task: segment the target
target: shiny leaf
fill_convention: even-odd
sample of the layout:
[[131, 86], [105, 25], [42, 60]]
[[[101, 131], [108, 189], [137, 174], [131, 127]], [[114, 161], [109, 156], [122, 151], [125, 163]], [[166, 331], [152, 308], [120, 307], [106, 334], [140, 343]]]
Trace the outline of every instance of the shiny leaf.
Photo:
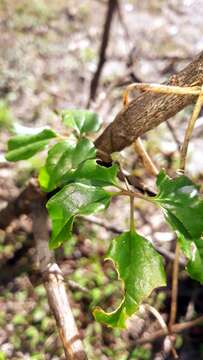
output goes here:
[[96, 308], [93, 313], [97, 321], [104, 323], [109, 326], [123, 328], [125, 327], [125, 320], [137, 311], [141, 303], [150, 295], [154, 288], [166, 285], [165, 275], [162, 258], [154, 249], [150, 242], [135, 232], [127, 232], [114, 239], [110, 248], [107, 259], [112, 260], [118, 272], [119, 277], [122, 281], [124, 286], [124, 296], [118, 308], [114, 311], [110, 313], [106, 313], [101, 308]]
[[73, 183], [68, 185], [67, 185], [47, 202], [47, 207], [52, 223], [52, 235], [50, 243], [50, 248], [55, 248], [61, 245], [64, 241], [68, 239], [72, 228], [73, 221], [75, 216], [80, 215], [86, 215], [94, 213], [104, 209], [108, 206], [110, 199], [110, 194], [101, 188], [87, 185], [80, 183]]
[[184, 176], [179, 176], [174, 179], [169, 178], [162, 170], [157, 179], [157, 185], [159, 189], [159, 193], [154, 199], [164, 210], [167, 221], [170, 223], [174, 230], [177, 230], [181, 233], [188, 238], [198, 238], [202, 236], [203, 230], [203, 201], [199, 195], [198, 189], [199, 190], [198, 186], [193, 183], [188, 177]]
[[116, 178], [118, 170], [118, 165], [114, 164], [110, 167], [106, 167], [99, 165], [95, 159], [93, 160], [88, 160], [83, 162], [74, 172], [68, 173], [64, 176], [64, 182], [70, 182], [84, 180], [88, 180], [89, 183], [93, 185], [99, 186], [103, 186], [114, 185], [117, 183]]
[[54, 146], [49, 150], [47, 160], [44, 168], [41, 169], [39, 176], [39, 180], [41, 188], [46, 191], [50, 191], [59, 186], [61, 182], [65, 183], [63, 180], [64, 176], [71, 177], [71, 175], [75, 170], [84, 160], [96, 157], [96, 150], [93, 143], [89, 139], [81, 138], [77, 143], [66, 141], [60, 142]]
[[49, 129], [45, 129], [40, 132], [36, 134], [32, 135], [18, 135], [10, 138], [8, 142], [8, 151], [6, 155], [6, 159], [9, 161], [15, 161], [28, 159], [37, 153], [45, 148], [49, 141], [57, 136], [55, 132], [53, 130]]
[[87, 133], [90, 132], [94, 132], [98, 131], [100, 126], [100, 122], [97, 114], [94, 112], [86, 110], [66, 110], [62, 112], [62, 121], [63, 121], [65, 125], [74, 129], [79, 134]]
[[182, 234], [178, 234], [178, 240], [180, 244], [181, 249], [184, 254], [189, 261], [188, 262], [186, 268], [191, 278], [202, 283], [203, 283], [203, 239], [193, 239], [193, 240], [185, 238]]

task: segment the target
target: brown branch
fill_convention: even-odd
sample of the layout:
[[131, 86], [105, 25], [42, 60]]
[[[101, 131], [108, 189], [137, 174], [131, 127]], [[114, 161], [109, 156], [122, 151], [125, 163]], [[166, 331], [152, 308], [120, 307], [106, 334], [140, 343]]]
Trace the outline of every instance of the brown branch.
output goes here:
[[72, 312], [67, 294], [66, 292], [63, 275], [59, 267], [54, 260], [53, 252], [50, 251], [48, 245], [49, 236], [48, 225], [48, 216], [43, 202], [39, 199], [32, 204], [33, 231], [37, 252], [37, 266], [43, 279], [44, 286], [45, 286], [50, 307], [55, 318], [60, 338], [62, 342], [65, 354], [67, 360], [83, 360], [87, 359]]
[[110, 32], [113, 16], [118, 5], [117, 4], [117, 0], [109, 0], [108, 3], [108, 7], [105, 20], [104, 27], [101, 44], [99, 52], [99, 59], [97, 68], [90, 85], [90, 93], [88, 102], [88, 106], [89, 106], [91, 101], [95, 99], [98, 86], [100, 77], [101, 75], [102, 69], [106, 60], [106, 51], [108, 46], [110, 34]]
[[[188, 329], [195, 326], [199, 325], [203, 323], [203, 316], [201, 316], [197, 318], [197, 319], [189, 321], [183, 323], [175, 324], [172, 327], [172, 333], [179, 333]], [[143, 345], [143, 344], [155, 342], [156, 340], [165, 336], [166, 336], [166, 334], [164, 330], [162, 329], [155, 332], [151, 335], [144, 337], [141, 338], [136, 340], [135, 345]]]
[[171, 334], [172, 332], [172, 328], [176, 320], [177, 308], [178, 287], [178, 283], [179, 267], [179, 259], [180, 247], [177, 241], [176, 246], [175, 253], [175, 257], [173, 266], [172, 281], [172, 290], [170, 315], [169, 326], [169, 330]]
[[[95, 142], [96, 147], [100, 150], [108, 154], [104, 160], [105, 161], [110, 161], [110, 154], [116, 151], [120, 151], [134, 142], [137, 138], [145, 133], [149, 130], [157, 126], [171, 117], [188, 105], [192, 103], [196, 100], [196, 96], [192, 95], [178, 95], [158, 94], [146, 92], [142, 94], [130, 102], [128, 107], [120, 111], [113, 122], [108, 126]], [[167, 84], [177, 86], [190, 86], [197, 85], [199, 86], [203, 84], [203, 51], [190, 64], [181, 71], [170, 78]]]
[[180, 150], [181, 146], [181, 144], [176, 134], [176, 131], [175, 130], [169, 121], [167, 119], [166, 124], [166, 125], [171, 134], [172, 137], [177, 147], [177, 150]]

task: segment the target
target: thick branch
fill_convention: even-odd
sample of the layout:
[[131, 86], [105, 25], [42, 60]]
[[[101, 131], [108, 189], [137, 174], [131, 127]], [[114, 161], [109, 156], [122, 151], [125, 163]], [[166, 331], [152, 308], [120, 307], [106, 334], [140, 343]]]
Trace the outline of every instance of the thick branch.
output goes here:
[[[188, 105], [192, 103], [196, 100], [196, 96], [180, 95], [155, 94], [146, 92], [130, 102], [128, 107], [120, 111], [113, 122], [108, 126], [95, 142], [96, 147], [101, 151], [110, 155], [112, 152], [119, 151], [132, 144], [137, 138], [174, 115]], [[170, 78], [167, 84], [177, 86], [190, 86], [197, 85], [199, 86], [203, 84], [203, 51], [188, 66], [178, 73]], [[106, 157], [104, 161], [108, 160]]]
[[55, 318], [62, 343], [67, 360], [87, 360], [73, 315], [65, 288], [63, 275], [57, 264], [55, 263], [53, 253], [49, 250], [48, 243], [49, 236], [48, 227], [48, 217], [43, 202], [39, 201], [33, 204], [33, 209], [32, 213], [33, 221], [33, 231], [37, 252], [37, 264], [45, 286], [50, 307]]

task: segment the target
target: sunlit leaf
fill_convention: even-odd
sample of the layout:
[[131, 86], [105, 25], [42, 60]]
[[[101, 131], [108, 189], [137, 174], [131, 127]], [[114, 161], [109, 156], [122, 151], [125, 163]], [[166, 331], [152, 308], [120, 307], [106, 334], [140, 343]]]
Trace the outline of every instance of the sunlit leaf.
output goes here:
[[108, 313], [99, 308], [96, 308], [93, 313], [97, 321], [104, 323], [109, 326], [122, 328], [125, 327], [125, 320], [137, 311], [141, 303], [150, 295], [154, 288], [166, 285], [165, 275], [162, 258], [154, 249], [152, 245], [145, 238], [134, 232], [127, 232], [114, 239], [110, 248], [107, 259], [111, 259], [113, 262], [118, 272], [119, 277], [122, 281], [124, 286], [124, 296], [119, 306], [115, 311]]
[[62, 113], [62, 121], [63, 121], [65, 125], [74, 129], [79, 134], [80, 134], [91, 132], [97, 132], [100, 126], [100, 122], [97, 114], [94, 112], [86, 110], [78, 110], [74, 109], [76, 110], [64, 110]]
[[66, 141], [62, 141], [53, 146], [49, 151], [46, 163], [44, 168], [40, 171], [39, 178], [40, 185], [44, 191], [50, 191], [59, 186], [61, 182], [65, 183], [63, 179], [65, 175], [70, 179], [71, 175], [76, 169], [84, 160], [94, 158], [96, 155], [96, 150], [93, 143], [89, 139], [81, 138], [77, 143]]
[[64, 176], [64, 182], [67, 182], [80, 181], [81, 179], [85, 180], [86, 178], [90, 184], [98, 186], [102, 186], [115, 185], [117, 182], [116, 178], [118, 170], [118, 165], [114, 164], [110, 167], [106, 167], [99, 165], [95, 159], [93, 160], [88, 160], [84, 162], [73, 172], [69, 173], [68, 172], [66, 176]]
[[158, 202], [164, 210], [165, 217], [168, 222], [176, 232], [182, 251], [188, 260], [188, 263], [186, 269], [191, 277], [192, 278], [203, 283], [203, 241], [201, 238], [203, 231], [203, 201], [199, 194], [199, 188], [187, 177], [182, 175], [173, 179], [169, 178], [163, 171], [159, 175], [157, 181], [157, 185], [160, 191], [156, 198], [154, 200]]
[[72, 228], [73, 221], [75, 216], [80, 215], [86, 215], [94, 213], [104, 209], [108, 206], [110, 199], [110, 194], [101, 188], [80, 183], [73, 183], [68, 185], [67, 185], [47, 202], [47, 207], [52, 223], [52, 235], [50, 243], [50, 248], [55, 248], [59, 246], [66, 240], [67, 240], [71, 232]]
[[200, 282], [201, 283], [203, 283], [203, 239], [193, 239], [193, 240], [185, 238], [182, 234], [178, 234], [178, 240], [180, 244], [181, 249], [184, 254], [189, 261], [188, 262], [186, 268], [191, 278]]
[[6, 159], [9, 161], [13, 161], [24, 160], [29, 158], [36, 154], [38, 152], [44, 149], [45, 147], [49, 142], [49, 141], [57, 136], [55, 132], [53, 130], [49, 129], [45, 129], [40, 132], [34, 135], [18, 135], [10, 138], [8, 142], [8, 150], [6, 155]]
[[157, 186], [159, 189], [159, 193], [154, 200], [164, 209], [166, 218], [173, 228], [184, 234], [188, 238], [198, 238], [202, 236], [203, 230], [203, 201], [199, 194], [199, 190], [198, 186], [193, 183], [189, 178], [183, 175], [177, 177], [173, 179], [169, 178], [162, 170], [157, 179]]

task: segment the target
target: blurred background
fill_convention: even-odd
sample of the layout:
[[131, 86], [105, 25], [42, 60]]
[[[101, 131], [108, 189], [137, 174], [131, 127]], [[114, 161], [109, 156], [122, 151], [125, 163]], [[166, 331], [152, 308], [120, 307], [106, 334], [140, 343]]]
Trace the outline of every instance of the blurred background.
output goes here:
[[[172, 74], [186, 66], [203, 48], [203, 2], [199, 0], [122, 0], [118, 3], [114, 0], [0, 0], [0, 208], [4, 207], [8, 201], [17, 196], [30, 177], [36, 174], [44, 159], [38, 155], [28, 161], [8, 165], [3, 156], [8, 138], [15, 131], [22, 132], [27, 127], [37, 127], [49, 125], [57, 130], [63, 130], [57, 112], [70, 108], [89, 108], [96, 111], [102, 119], [103, 128], [112, 121], [122, 106], [122, 93], [126, 86], [133, 82], [163, 82]], [[151, 314], [144, 312], [141, 317], [135, 316], [129, 320], [127, 329], [123, 331], [107, 329], [94, 321], [91, 312], [92, 307], [99, 305], [106, 309], [114, 309], [121, 295], [119, 282], [111, 264], [103, 259], [113, 235], [128, 227], [128, 202], [122, 199], [115, 199], [105, 214], [76, 222], [73, 238], [57, 251], [57, 259], [67, 278], [73, 310], [89, 359], [145, 360], [154, 359], [171, 359], [171, 355], [167, 353], [167, 344], [162, 340], [137, 346], [136, 341], [145, 334], [150, 335], [161, 326]], [[0, 360], [12, 359], [53, 360], [63, 359], [63, 352], [47, 302], [45, 291], [42, 285], [33, 288], [26, 274], [31, 271], [30, 264], [34, 253], [30, 219], [23, 216], [11, 223], [6, 232], [0, 230]], [[141, 201], [136, 201], [137, 227], [140, 233], [150, 239], [164, 257], [168, 276], [168, 286], [150, 296], [149, 303], [158, 309], [167, 322], [170, 305], [170, 283], [174, 246], [174, 235], [163, 223], [161, 214]], [[159, 169], [164, 167], [170, 175], [174, 175], [178, 166], [180, 145], [183, 139], [186, 122], [193, 110], [190, 105], [172, 119], [146, 134], [143, 138], [146, 148]], [[189, 320], [203, 312], [203, 291], [200, 285], [187, 277], [184, 268], [184, 261], [181, 257], [181, 264], [177, 321]], [[197, 326], [177, 336], [176, 345], [181, 359], [203, 359], [203, 327]], [[189, 149], [187, 170], [189, 175], [201, 185], [203, 178], [202, 136], [203, 132], [203, 116], [199, 117]], [[150, 186], [154, 187], [154, 180], [148, 176], [132, 148], [127, 148], [119, 154], [119, 160], [124, 168], [138, 176]]]

